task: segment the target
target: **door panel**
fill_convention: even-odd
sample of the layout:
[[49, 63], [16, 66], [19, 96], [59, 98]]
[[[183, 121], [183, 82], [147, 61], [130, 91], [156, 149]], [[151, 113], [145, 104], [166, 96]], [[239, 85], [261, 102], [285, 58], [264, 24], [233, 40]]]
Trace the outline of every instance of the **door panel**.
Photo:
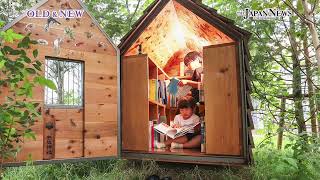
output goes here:
[[241, 120], [240, 111], [241, 107], [240, 102], [240, 86], [238, 77], [236, 48], [235, 44], [231, 44], [210, 46], [204, 48], [204, 82], [205, 104], [206, 139], [206, 154], [227, 155], [241, 155]]
[[119, 97], [118, 90], [119, 92], [118, 81], [118, 60], [116, 55], [101, 54], [95, 53], [85, 53], [83, 58], [89, 60], [85, 62], [84, 93], [85, 102], [84, 107], [84, 115], [85, 119], [84, 126], [84, 157], [113, 157], [118, 156], [118, 101]]
[[149, 104], [148, 99], [148, 59], [146, 55], [140, 55], [138, 56], [124, 57], [122, 61], [122, 114], [122, 144], [123, 150], [146, 151], [148, 150], [148, 121], [149, 115], [148, 108]]
[[56, 134], [55, 139], [56, 137], [55, 144], [56, 142], [55, 151], [55, 158], [58, 159], [68, 158], [83, 157], [83, 124], [84, 120], [83, 115], [83, 110], [81, 109], [66, 109], [61, 113], [65, 114], [65, 118], [61, 120], [60, 121], [57, 117], [56, 122]]
[[83, 157], [83, 124], [84, 120], [83, 115], [83, 109], [48, 109], [45, 114], [44, 137], [44, 159], [63, 159], [70, 158]]

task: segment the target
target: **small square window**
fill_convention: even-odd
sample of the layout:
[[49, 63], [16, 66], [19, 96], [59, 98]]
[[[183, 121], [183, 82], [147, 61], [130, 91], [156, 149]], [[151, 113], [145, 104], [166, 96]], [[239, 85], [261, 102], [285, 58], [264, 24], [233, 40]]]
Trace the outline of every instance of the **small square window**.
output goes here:
[[46, 57], [45, 64], [45, 77], [50, 80], [54, 82], [58, 90], [53, 90], [47, 87], [45, 89], [45, 105], [48, 106], [74, 108], [83, 106], [83, 63], [79, 61], [74, 61], [56, 58]]

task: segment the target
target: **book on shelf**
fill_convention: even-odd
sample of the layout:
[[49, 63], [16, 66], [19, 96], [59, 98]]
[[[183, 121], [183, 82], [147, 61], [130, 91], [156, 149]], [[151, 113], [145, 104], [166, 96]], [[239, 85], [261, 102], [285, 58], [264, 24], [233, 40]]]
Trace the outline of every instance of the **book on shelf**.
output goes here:
[[158, 95], [157, 90], [157, 79], [149, 79], [149, 99], [154, 100], [152, 101], [157, 101], [157, 93]]
[[[160, 142], [160, 133], [157, 132], [153, 129], [155, 128], [151, 129], [153, 130], [153, 135], [154, 133], [152, 144], [153, 142], [152, 147], [153, 149], [155, 146], [155, 142]], [[151, 120], [153, 121], [153, 126], [154, 128], [158, 123], [158, 119]]]
[[180, 80], [174, 77], [174, 78], [171, 79], [169, 84], [168, 85], [168, 92], [173, 95], [176, 95], [178, 91], [178, 84], [180, 81]]
[[206, 144], [206, 137], [205, 128], [205, 124], [204, 117], [200, 117], [201, 127], [201, 152], [204, 152], [202, 153], [206, 152], [206, 146], [205, 148]]
[[166, 82], [162, 80], [154, 79], [150, 79], [149, 82], [149, 99], [160, 103], [163, 104], [167, 104], [167, 95], [166, 90], [167, 92]]
[[149, 121], [149, 149], [153, 149], [154, 147], [154, 128], [153, 121]]
[[171, 138], [174, 139], [185, 135], [186, 134], [195, 127], [199, 124], [201, 123], [199, 122], [194, 125], [190, 126], [186, 126], [179, 128], [174, 128], [170, 126], [165, 123], [161, 123], [155, 126], [154, 125], [154, 130], [157, 131], [162, 134], [166, 135]]

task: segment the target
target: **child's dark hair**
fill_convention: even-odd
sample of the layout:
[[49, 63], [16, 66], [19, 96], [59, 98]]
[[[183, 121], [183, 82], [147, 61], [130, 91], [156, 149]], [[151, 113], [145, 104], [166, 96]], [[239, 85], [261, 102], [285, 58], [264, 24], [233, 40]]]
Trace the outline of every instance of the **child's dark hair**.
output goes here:
[[201, 54], [200, 53], [196, 51], [191, 51], [193, 52], [190, 52], [185, 56], [184, 61], [185, 66], [188, 66], [191, 62], [195, 61], [198, 57], [201, 57]]
[[178, 109], [190, 108], [194, 109], [196, 107], [196, 103], [195, 99], [191, 96], [184, 96], [186, 97], [182, 97], [178, 102]]

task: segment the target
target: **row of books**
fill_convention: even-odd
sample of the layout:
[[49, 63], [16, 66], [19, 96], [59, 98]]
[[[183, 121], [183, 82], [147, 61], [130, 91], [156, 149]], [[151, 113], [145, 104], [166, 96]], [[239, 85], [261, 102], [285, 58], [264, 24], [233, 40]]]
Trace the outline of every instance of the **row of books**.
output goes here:
[[167, 104], [168, 99], [167, 96], [167, 82], [163, 80], [153, 79], [149, 79], [149, 98], [154, 101], [156, 101], [163, 104]]
[[177, 107], [178, 101], [178, 97], [177, 99], [176, 95], [173, 95], [168, 93], [167, 95], [169, 98], [169, 102], [168, 103], [170, 107]]
[[164, 142], [166, 139], [165, 135], [161, 134], [158, 132], [154, 130], [154, 127], [158, 124], [162, 123], [162, 122], [166, 123], [167, 119], [166, 116], [160, 116], [160, 114], [158, 119], [154, 119], [149, 121], [149, 149], [154, 149], [156, 141], [157, 142]]

